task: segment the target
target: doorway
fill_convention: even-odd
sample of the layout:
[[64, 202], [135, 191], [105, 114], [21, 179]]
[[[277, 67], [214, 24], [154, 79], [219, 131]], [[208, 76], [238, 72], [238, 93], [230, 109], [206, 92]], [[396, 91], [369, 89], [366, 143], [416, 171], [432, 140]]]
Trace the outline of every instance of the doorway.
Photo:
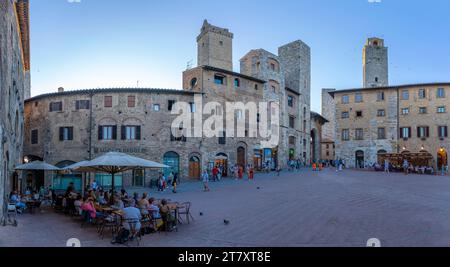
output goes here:
[[445, 169], [448, 164], [448, 155], [447, 151], [443, 148], [441, 148], [438, 153], [438, 158], [437, 156], [438, 162], [438, 166], [437, 166], [439, 170], [442, 170], [443, 167]]
[[189, 177], [192, 179], [200, 179], [201, 171], [200, 163], [200, 159], [196, 156], [192, 156], [189, 160]]
[[365, 164], [364, 159], [364, 152], [360, 150], [358, 151], [356, 151], [355, 156], [355, 160], [356, 166], [354, 167], [359, 168], [363, 169]]

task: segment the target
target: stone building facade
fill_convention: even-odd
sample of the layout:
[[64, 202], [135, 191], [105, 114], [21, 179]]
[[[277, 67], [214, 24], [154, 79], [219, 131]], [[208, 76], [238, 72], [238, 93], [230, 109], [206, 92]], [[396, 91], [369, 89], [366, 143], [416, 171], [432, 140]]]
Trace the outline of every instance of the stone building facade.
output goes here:
[[[29, 69], [30, 65], [29, 52], [28, 1], [24, 0], [0, 0], [0, 207], [3, 207], [4, 197], [18, 184], [18, 175], [14, 171], [15, 166], [21, 164], [22, 154], [24, 98], [29, 95], [30, 89], [30, 84]], [[3, 210], [3, 208], [0, 208], [0, 217]]]
[[[278, 56], [262, 49], [252, 50], [240, 60], [242, 70], [235, 72], [232, 68], [232, 46], [233, 34], [227, 29], [217, 27], [205, 21], [197, 38], [198, 54], [198, 65], [183, 72], [182, 77], [182, 90], [146, 89], [136, 88], [65, 91], [61, 88], [59, 92], [33, 97], [25, 102], [25, 140], [24, 155], [29, 160], [42, 160], [61, 167], [80, 161], [94, 158], [108, 151], [120, 151], [172, 166], [168, 171], [178, 172], [182, 179], [198, 179], [203, 169], [210, 169], [215, 165], [223, 165], [227, 176], [230, 166], [237, 164], [242, 166], [253, 165], [257, 169], [268, 163], [273, 169], [278, 166], [285, 167], [289, 159], [303, 159], [307, 163], [311, 161], [310, 68], [310, 48], [299, 40], [280, 48]], [[235, 123], [244, 121], [245, 131], [242, 135], [224, 130], [213, 137], [195, 135], [196, 129], [190, 132], [193, 136], [189, 137], [186, 129], [178, 129], [186, 136], [178, 137], [172, 135], [171, 124], [177, 116], [170, 113], [180, 102], [187, 103], [192, 114], [190, 124], [205, 122], [213, 115], [221, 116], [225, 127], [227, 114], [235, 119]], [[246, 104], [262, 102], [280, 104], [279, 122], [279, 142], [274, 146], [262, 146], [265, 139], [251, 133], [252, 117], [260, 121], [260, 114], [248, 113]], [[70, 181], [81, 187], [82, 180], [79, 174], [52, 176], [46, 173], [39, 173], [23, 182], [32, 187], [47, 185], [63, 188]], [[119, 179], [119, 186], [149, 186], [151, 179], [155, 177], [155, 172], [136, 171], [123, 174]], [[89, 178], [107, 186], [110, 181], [108, 176], [91, 174]], [[226, 110], [227, 103], [243, 103], [243, 107], [230, 111]], [[215, 104], [212, 112], [205, 112], [206, 106]], [[268, 105], [269, 121], [273, 110]], [[272, 127], [271, 131], [276, 131], [277, 127]]]
[[418, 84], [386, 87], [366, 88], [333, 91], [329, 94], [334, 97], [336, 105], [336, 157], [345, 161], [349, 167], [366, 167], [378, 162], [378, 155], [385, 153], [415, 153], [424, 152], [432, 156], [432, 167], [439, 168], [443, 165], [448, 166], [447, 155], [450, 148], [450, 143], [448, 139], [448, 129], [450, 118], [447, 113], [450, 106], [450, 83], [435, 83], [433, 84]]

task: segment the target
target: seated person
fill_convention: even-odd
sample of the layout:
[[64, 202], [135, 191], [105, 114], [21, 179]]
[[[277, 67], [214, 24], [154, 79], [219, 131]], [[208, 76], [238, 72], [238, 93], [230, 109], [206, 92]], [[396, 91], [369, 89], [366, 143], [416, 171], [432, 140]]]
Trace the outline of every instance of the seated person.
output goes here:
[[148, 213], [148, 209], [150, 208], [150, 204], [148, 200], [147, 199], [147, 193], [143, 193], [143, 195], [141, 199], [136, 203], [138, 203], [137, 205], [143, 215], [147, 215]]
[[117, 210], [123, 210], [125, 208], [124, 205], [123, 201], [122, 201], [118, 195], [117, 195], [115, 196], [114, 197], [114, 205], [110, 207]]
[[105, 193], [103, 191], [99, 191], [98, 197], [97, 200], [100, 205], [106, 205], [108, 203], [105, 197]]
[[34, 191], [33, 194], [33, 200], [37, 201], [40, 200], [40, 194], [36, 191]]
[[123, 227], [127, 230], [131, 230], [130, 223], [135, 223], [135, 231], [139, 231], [141, 227], [140, 218], [141, 220], [141, 213], [139, 209], [135, 207], [135, 203], [134, 199], [130, 199], [129, 207], [123, 209], [124, 215], [123, 217], [124, 219]]
[[159, 208], [162, 220], [163, 220], [165, 229], [166, 231], [170, 231], [171, 229], [174, 225], [176, 220], [173, 216], [171, 212], [171, 210], [167, 202], [167, 200], [163, 199], [162, 201], [161, 199], [161, 204]]
[[125, 189], [121, 189], [120, 197], [121, 199], [125, 199], [128, 198], [128, 195]]
[[161, 217], [160, 210], [158, 206], [154, 204], [154, 198], [150, 198], [149, 201], [149, 210], [153, 211], [152, 212], [152, 215], [153, 219], [160, 219]]
[[11, 204], [15, 204], [16, 207], [19, 213], [23, 212], [26, 208], [26, 204], [22, 202], [20, 196], [16, 193], [18, 192], [14, 191], [10, 193], [10, 200]]
[[83, 203], [81, 207], [82, 210], [88, 212], [90, 216], [90, 218], [94, 219], [98, 217], [102, 217], [104, 216], [103, 213], [99, 212], [96, 211], [93, 199], [91, 198], [84, 198], [83, 201]]
[[83, 200], [81, 196], [82, 195], [78, 195], [74, 203], [75, 208], [77, 215], [82, 215], [82, 212]]

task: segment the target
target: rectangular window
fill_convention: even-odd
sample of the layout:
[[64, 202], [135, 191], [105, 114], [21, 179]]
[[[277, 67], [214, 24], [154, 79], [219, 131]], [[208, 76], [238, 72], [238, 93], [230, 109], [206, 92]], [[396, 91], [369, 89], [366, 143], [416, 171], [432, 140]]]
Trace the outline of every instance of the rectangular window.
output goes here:
[[272, 63], [270, 65], [272, 71], [275, 71], [275, 65], [276, 64]]
[[38, 130], [32, 130], [31, 133], [31, 144], [38, 144]]
[[225, 83], [225, 78], [224, 76], [216, 75], [214, 77], [214, 83], [220, 85], [224, 85]]
[[196, 111], [196, 106], [194, 102], [190, 102], [189, 104], [190, 108], [190, 112], [193, 113], [197, 112]]
[[62, 102], [51, 102], [50, 105], [50, 112], [61, 112], [62, 110]]
[[444, 106], [440, 107], [438, 107], [437, 110], [438, 113], [446, 113], [446, 107]]
[[112, 106], [112, 96], [105, 96], [104, 99], [104, 107], [107, 108], [111, 108]]
[[296, 138], [292, 136], [290, 136], [289, 139], [289, 144], [291, 145], [295, 145], [296, 143]]
[[356, 94], [355, 95], [355, 103], [359, 103], [363, 102], [363, 95], [358, 93]]
[[385, 110], [383, 109], [381, 109], [377, 111], [377, 116], [380, 117], [385, 117]]
[[355, 140], [363, 140], [364, 138], [364, 130], [362, 129], [356, 129], [355, 132]]
[[385, 96], [384, 92], [378, 92], [377, 95], [377, 101], [384, 101], [385, 100]]
[[409, 108], [403, 108], [402, 111], [402, 115], [408, 115], [409, 113]]
[[344, 95], [343, 97], [342, 95], [342, 104], [348, 104], [349, 102], [349, 96], [348, 95]]
[[136, 105], [136, 100], [135, 96], [128, 96], [128, 107], [130, 108], [134, 108]]
[[420, 107], [419, 110], [419, 114], [426, 114], [427, 112], [427, 108], [425, 107]]
[[343, 129], [342, 132], [342, 141], [348, 141], [350, 140], [349, 131], [348, 129]]
[[382, 140], [386, 139], [386, 133], [385, 128], [378, 128], [378, 133], [377, 131], [378, 135], [378, 139], [380, 140]]
[[73, 127], [60, 127], [59, 130], [59, 140], [62, 141], [68, 141], [73, 140]]
[[289, 107], [293, 107], [294, 105], [294, 97], [290, 95], [288, 97], [288, 105]]
[[407, 90], [403, 90], [401, 95], [401, 99], [404, 100], [409, 100], [409, 91]]
[[407, 139], [407, 138], [411, 138], [411, 128], [409, 127], [404, 127], [400, 128], [400, 138]]
[[420, 126], [422, 127], [417, 127], [417, 137], [420, 138], [428, 138], [429, 136], [429, 127], [425, 126]]
[[85, 110], [90, 109], [90, 101], [88, 100], [78, 100], [75, 102], [76, 108], [76, 110]]
[[438, 126], [438, 132], [439, 138], [447, 138], [448, 136], [448, 127], [446, 126]]
[[437, 91], [437, 98], [445, 98], [445, 89], [443, 88], [438, 88]]
[[141, 126], [122, 126], [121, 131], [121, 139], [124, 140], [141, 140]]
[[421, 99], [425, 99], [426, 97], [426, 90], [424, 89], [420, 89], [418, 95], [420, 100]]
[[99, 126], [98, 137], [99, 140], [117, 140], [117, 126]]
[[295, 117], [291, 116], [289, 118], [289, 127], [291, 128], [295, 128]]
[[349, 117], [349, 112], [342, 112], [341, 117], [343, 119], [348, 119]]
[[226, 143], [226, 133], [225, 131], [221, 133], [218, 139], [218, 143], [221, 145], [225, 145]]
[[173, 107], [176, 102], [175, 100], [168, 100], [168, 110], [171, 111], [172, 111]]
[[160, 105], [158, 104], [154, 104], [153, 106], [153, 110], [157, 112], [161, 111], [160, 110]]
[[363, 117], [363, 112], [361, 111], [356, 111], [356, 117]]

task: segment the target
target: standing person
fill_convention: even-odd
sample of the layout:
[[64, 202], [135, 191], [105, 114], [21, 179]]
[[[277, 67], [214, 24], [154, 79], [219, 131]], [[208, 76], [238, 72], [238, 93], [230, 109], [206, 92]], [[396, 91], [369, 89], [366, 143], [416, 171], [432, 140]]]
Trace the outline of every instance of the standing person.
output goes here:
[[238, 180], [239, 176], [239, 168], [237, 164], [234, 166], [234, 174], [235, 180]]
[[217, 166], [214, 166], [212, 170], [212, 174], [213, 182], [216, 182], [218, 173], [219, 172]]
[[208, 183], [209, 181], [209, 175], [206, 169], [205, 169], [202, 175], [202, 179], [204, 188], [204, 192], [210, 191]]
[[178, 173], [175, 173], [172, 181], [173, 190], [172, 191], [173, 193], [177, 193], [176, 189], [178, 182]]
[[167, 182], [167, 188], [171, 189], [170, 188], [171, 184], [172, 186], [174, 176], [174, 172], [171, 172], [169, 175]]
[[342, 171], [343, 169], [343, 163], [341, 159], [339, 159], [339, 164], [338, 162], [339, 167], [339, 171]]
[[241, 181], [243, 178], [244, 171], [244, 167], [243, 166], [239, 166], [238, 169], [238, 176]]
[[223, 165], [219, 165], [218, 172], [218, 178], [217, 176], [218, 180], [219, 181], [220, 181], [222, 177], [224, 169]]
[[249, 169], [249, 180], [254, 180], [254, 170], [253, 166], [250, 166]]
[[161, 192], [163, 191], [163, 187], [164, 183], [162, 173], [160, 173], [158, 179], [158, 183], [157, 181], [158, 185], [158, 191]]
[[403, 164], [404, 174], [407, 175], [408, 175], [408, 172], [409, 164], [407, 160], [408, 159], [404, 159]]
[[386, 159], [384, 163], [384, 172], [388, 174], [390, 173], [389, 167], [390, 165], [388, 160]]
[[281, 168], [279, 165], [276, 170], [277, 174], [277, 176], [280, 176]]
[[98, 190], [98, 184], [95, 179], [92, 183], [91, 187], [93, 191], [94, 190], [96, 193]]

